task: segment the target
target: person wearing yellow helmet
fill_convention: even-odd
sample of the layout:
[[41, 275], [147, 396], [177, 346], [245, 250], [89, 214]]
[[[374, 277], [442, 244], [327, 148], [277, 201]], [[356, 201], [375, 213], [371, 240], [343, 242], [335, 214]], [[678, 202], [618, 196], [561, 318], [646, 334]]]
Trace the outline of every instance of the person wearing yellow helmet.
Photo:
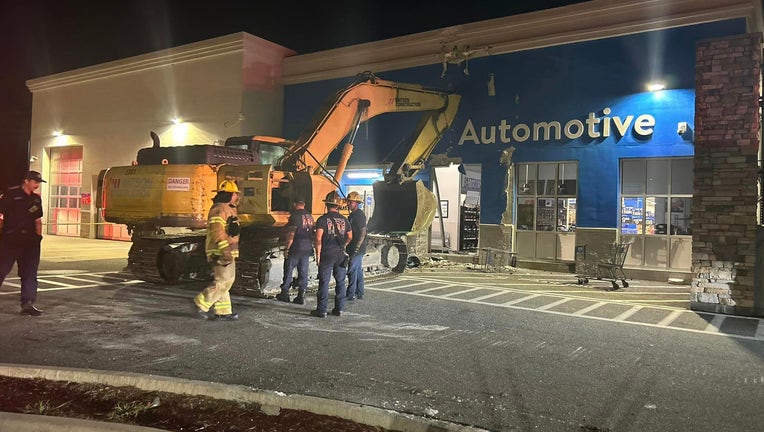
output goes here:
[[[234, 180], [223, 180], [220, 184], [208, 214], [207, 233], [205, 248], [207, 259], [213, 269], [214, 281], [194, 298], [194, 302], [198, 315], [204, 319], [230, 321], [238, 319], [238, 314], [232, 312], [232, 306], [229, 292], [235, 280], [236, 274], [235, 260], [239, 255], [238, 247], [240, 230], [237, 213], [236, 205], [239, 199], [239, 189]], [[214, 310], [214, 316], [209, 315], [210, 309]]]
[[318, 269], [319, 288], [317, 294], [317, 307], [309, 313], [313, 316], [323, 318], [327, 316], [328, 298], [328, 292], [330, 280], [334, 275], [335, 285], [335, 292], [334, 309], [330, 312], [336, 316], [340, 316], [345, 304], [347, 269], [348, 258], [345, 249], [352, 238], [352, 231], [348, 219], [337, 211], [342, 201], [337, 191], [332, 191], [326, 195], [324, 200], [327, 210], [325, 214], [319, 217], [316, 223], [315, 243], [316, 253], [316, 262]]
[[352, 239], [347, 248], [347, 252], [350, 256], [350, 260], [348, 268], [348, 284], [346, 297], [348, 301], [352, 301], [356, 299], [363, 299], [365, 292], [363, 269], [362, 261], [366, 251], [367, 218], [364, 212], [360, 207], [360, 203], [363, 202], [363, 198], [357, 191], [352, 191], [347, 195], [346, 199], [350, 213], [348, 218], [352, 228]]

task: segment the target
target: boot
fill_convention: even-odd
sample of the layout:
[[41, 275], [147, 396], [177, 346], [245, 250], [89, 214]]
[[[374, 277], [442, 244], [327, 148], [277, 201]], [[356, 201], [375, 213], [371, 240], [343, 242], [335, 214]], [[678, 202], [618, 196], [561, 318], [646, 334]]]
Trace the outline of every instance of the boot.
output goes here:
[[285, 302], [289, 303], [290, 301], [289, 294], [287, 293], [282, 292], [278, 294], [274, 297], [279, 301]]
[[305, 303], [305, 299], [303, 294], [302, 293], [298, 293], [298, 295], [293, 299], [293, 303], [301, 305], [304, 305]]

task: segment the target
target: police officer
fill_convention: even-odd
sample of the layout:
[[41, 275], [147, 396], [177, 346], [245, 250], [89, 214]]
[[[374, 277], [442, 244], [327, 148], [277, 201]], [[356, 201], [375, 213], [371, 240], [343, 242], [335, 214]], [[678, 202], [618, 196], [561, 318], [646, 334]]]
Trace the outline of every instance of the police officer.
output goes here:
[[351, 301], [364, 298], [364, 283], [363, 266], [362, 261], [366, 251], [367, 222], [365, 213], [360, 207], [359, 203], [363, 201], [362, 195], [355, 191], [351, 191], [346, 198], [350, 212], [349, 219], [352, 229], [352, 239], [348, 246], [347, 251], [350, 257], [350, 261], [348, 269], [348, 276], [347, 299]]
[[281, 291], [275, 298], [280, 301], [289, 302], [289, 291], [292, 284], [294, 268], [298, 270], [298, 295], [294, 298], [293, 303], [301, 305], [305, 304], [305, 293], [307, 289], [309, 266], [309, 259], [313, 252], [313, 242], [315, 222], [311, 213], [305, 209], [305, 202], [303, 198], [297, 198], [294, 202], [292, 211], [286, 226], [288, 230], [285, 248], [284, 276]]
[[324, 202], [327, 210], [316, 222], [315, 246], [318, 269], [319, 286], [317, 296], [317, 308], [309, 313], [313, 316], [323, 318], [327, 316], [328, 298], [328, 287], [332, 276], [334, 276], [335, 284], [335, 303], [332, 315], [340, 316], [345, 304], [347, 268], [349, 259], [345, 251], [346, 246], [352, 238], [352, 231], [348, 219], [339, 213], [339, 208], [343, 201], [335, 190], [326, 195]]
[[23, 182], [20, 186], [10, 189], [0, 197], [0, 230], [2, 234], [0, 238], [0, 286], [16, 262], [18, 266], [18, 273], [21, 279], [21, 315], [39, 316], [45, 313], [33, 305], [36, 300], [38, 284], [37, 275], [40, 259], [40, 244], [42, 237], [42, 219], [43, 215], [41, 197], [35, 192], [45, 180], [42, 179], [40, 173], [36, 171], [29, 171], [25, 173]]
[[[236, 205], [239, 200], [239, 190], [235, 182], [231, 180], [224, 180], [220, 184], [216, 195], [213, 199], [213, 205], [209, 211], [205, 249], [208, 261], [212, 266], [214, 281], [193, 299], [198, 313], [203, 319], [230, 321], [238, 319], [238, 314], [232, 312], [232, 306], [229, 292], [235, 280], [236, 274], [235, 260], [239, 255], [238, 247], [240, 227], [238, 222]], [[210, 309], [214, 309], [214, 316], [209, 315]]]

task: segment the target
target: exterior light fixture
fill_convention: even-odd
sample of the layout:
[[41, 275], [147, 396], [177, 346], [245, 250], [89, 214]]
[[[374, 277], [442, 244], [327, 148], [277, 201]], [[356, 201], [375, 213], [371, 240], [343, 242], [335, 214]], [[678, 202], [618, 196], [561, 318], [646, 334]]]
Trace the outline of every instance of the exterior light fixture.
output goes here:
[[54, 130], [53, 132], [53, 136], [55, 137], [59, 137], [63, 135], [63, 132], [60, 130]]
[[664, 83], [660, 82], [652, 82], [647, 84], [647, 90], [651, 92], [654, 92], [662, 90], [666, 87]]
[[176, 125], [179, 124], [183, 123], [183, 121], [182, 119], [178, 117], [174, 117], [172, 120], [172, 123]]

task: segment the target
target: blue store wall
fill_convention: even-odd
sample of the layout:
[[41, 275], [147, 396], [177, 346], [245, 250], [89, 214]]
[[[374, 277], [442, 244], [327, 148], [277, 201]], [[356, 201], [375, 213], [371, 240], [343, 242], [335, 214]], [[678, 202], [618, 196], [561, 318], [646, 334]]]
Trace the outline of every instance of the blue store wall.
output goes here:
[[[464, 163], [482, 163], [481, 223], [498, 224], [506, 205], [504, 191], [506, 169], [498, 163], [501, 153], [511, 145], [515, 147], [514, 162], [577, 161], [579, 165], [578, 227], [618, 227], [619, 162], [621, 158], [688, 156], [693, 154], [692, 141], [677, 134], [677, 122], [688, 122], [692, 128], [694, 118], [695, 44], [699, 40], [745, 33], [745, 20], [739, 19], [500, 55], [489, 55], [458, 65], [449, 64], [444, 77], [441, 64], [380, 73], [382, 79], [414, 83], [443, 90], [455, 91], [463, 96], [459, 111], [452, 127], [437, 146], [434, 152], [463, 157]], [[357, 136], [351, 164], [372, 164], [384, 161], [396, 144], [408, 138], [420, 117], [415, 113], [392, 113], [379, 116], [362, 125]], [[351, 83], [354, 77], [287, 86], [285, 90], [284, 137], [297, 138], [332, 94]], [[577, 119], [584, 128], [582, 137], [551, 139], [527, 137], [525, 132], [532, 130], [534, 123], [557, 121], [563, 126]], [[653, 93], [645, 92], [645, 84], [653, 80], [666, 82], [667, 90]], [[644, 122], [654, 119], [654, 126], [644, 123], [640, 130], [650, 130], [649, 134], [636, 134], [634, 125], [641, 114]], [[602, 135], [605, 116], [610, 119], [610, 137], [588, 137], [590, 131]], [[617, 133], [616, 116], [623, 126], [629, 120], [625, 135]], [[489, 95], [488, 83], [492, 73], [495, 96]], [[589, 127], [586, 121], [589, 114], [600, 122]], [[503, 122], [507, 142], [502, 142], [499, 128]], [[339, 150], [330, 157], [329, 165], [336, 163]], [[571, 133], [579, 129], [571, 124]], [[466, 65], [470, 75], [463, 73]]]

